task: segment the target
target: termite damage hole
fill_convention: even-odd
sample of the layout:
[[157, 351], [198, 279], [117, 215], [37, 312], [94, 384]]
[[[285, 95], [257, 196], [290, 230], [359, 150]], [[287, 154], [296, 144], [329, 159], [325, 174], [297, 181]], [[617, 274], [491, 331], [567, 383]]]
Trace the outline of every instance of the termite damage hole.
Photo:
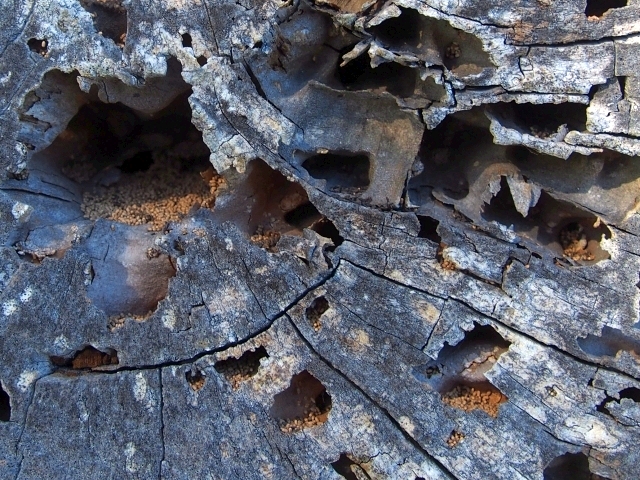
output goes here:
[[601, 17], [609, 11], [609, 10], [619, 8], [626, 7], [628, 4], [628, 0], [587, 0], [585, 11], [585, 15], [588, 17]]
[[225, 183], [208, 162], [209, 151], [203, 141], [201, 133], [190, 123], [191, 114], [186, 95], [182, 95], [166, 108], [149, 119], [142, 119], [132, 110], [118, 104], [91, 103], [81, 108], [61, 137], [70, 141], [85, 142], [86, 148], [72, 157], [72, 161], [63, 167], [63, 172], [70, 178], [80, 183], [83, 189], [82, 208], [85, 217], [94, 220], [104, 218], [131, 225], [147, 225], [148, 231], [160, 231], [168, 222], [176, 221], [200, 208], [212, 208], [219, 188]]
[[123, 0], [79, 0], [84, 9], [91, 14], [96, 31], [104, 36], [113, 40], [116, 45], [123, 47], [126, 41], [127, 29], [127, 11], [123, 4]]
[[[148, 78], [143, 86], [128, 86], [113, 78], [105, 78], [86, 85], [75, 72], [68, 74], [53, 70], [45, 75], [40, 86], [28, 95], [22, 107], [20, 135], [34, 143], [35, 149], [28, 163], [27, 173], [13, 181], [12, 197], [28, 206], [24, 228], [28, 235], [14, 245], [35, 258], [55, 255], [59, 257], [72, 246], [85, 249], [90, 259], [85, 269], [88, 298], [109, 317], [109, 328], [121, 327], [129, 314], [139, 320], [147, 318], [167, 295], [169, 280], [177, 274], [173, 259], [158, 248], [156, 233], [201, 209], [212, 209], [219, 190], [226, 184], [209, 163], [210, 152], [200, 132], [191, 122], [192, 114], [188, 99], [192, 88], [182, 79], [180, 62], [173, 58], [168, 58], [166, 76]], [[78, 89], [79, 81], [88, 88]]]
[[46, 57], [48, 50], [48, 40], [32, 38], [28, 40], [27, 44], [30, 50], [33, 52]]
[[105, 366], [118, 365], [119, 362], [116, 350], [111, 349], [107, 349], [103, 352], [90, 345], [70, 356], [51, 356], [50, 359], [53, 364], [58, 367], [70, 368], [75, 370], [94, 369]]
[[510, 343], [501, 337], [491, 326], [475, 324], [474, 328], [465, 334], [464, 340], [455, 345], [445, 345], [439, 353], [437, 359], [414, 371], [417, 377], [429, 384], [435, 390], [439, 392], [444, 403], [458, 409], [468, 412], [479, 408], [493, 417], [497, 417], [499, 405], [507, 401], [507, 397], [497, 388], [488, 381], [484, 374], [491, 369], [501, 355], [508, 350]]
[[423, 215], [416, 215], [420, 225], [420, 229], [418, 233], [418, 237], [427, 239], [439, 245], [441, 242], [441, 236], [438, 234], [437, 229], [439, 225], [439, 221], [429, 216]]
[[[591, 262], [597, 259], [594, 252], [599, 245], [599, 241], [594, 238], [589, 239], [586, 232], [590, 225], [583, 226], [580, 222], [571, 222], [560, 230], [559, 236], [559, 240], [562, 247], [564, 255], [578, 262]], [[594, 225], [590, 227], [595, 227], [595, 223]]]
[[589, 466], [588, 457], [582, 453], [567, 453], [552, 460], [544, 470], [543, 475], [544, 480], [606, 480], [606, 478], [591, 472]]
[[348, 480], [357, 480], [370, 479], [371, 477], [363, 467], [362, 464], [351, 459], [346, 453], [342, 453], [339, 458], [339, 459], [331, 463], [333, 470], [339, 475]]
[[[345, 90], [356, 91], [368, 90], [378, 93], [387, 92], [402, 98], [411, 97], [422, 84], [417, 70], [394, 62], [386, 62], [372, 69], [369, 56], [363, 53], [342, 67], [343, 58], [341, 54], [338, 59], [339, 64], [336, 71], [337, 78]], [[349, 52], [354, 46], [349, 46], [341, 51], [342, 55]]]
[[[66, 210], [78, 203], [84, 217], [91, 220], [106, 219], [133, 226], [145, 225], [149, 231], [160, 231], [168, 222], [177, 221], [201, 207], [211, 208], [224, 181], [211, 166], [209, 160], [210, 152], [201, 134], [191, 122], [192, 113], [188, 100], [192, 88], [181, 78], [181, 65], [171, 57], [167, 62], [167, 76], [149, 79], [145, 87], [127, 87], [112, 79], [104, 79], [114, 91], [111, 96], [128, 103], [106, 103], [105, 94], [94, 85], [87, 94], [78, 90], [76, 74], [65, 75], [55, 72], [45, 75], [41, 86], [30, 95], [24, 106], [23, 127], [26, 136], [38, 137], [40, 145], [29, 161], [30, 175], [21, 190], [28, 184], [51, 197], [63, 199]], [[54, 107], [65, 114], [60, 120], [65, 127], [51, 123], [56, 117]], [[60, 133], [48, 142], [48, 130]]]
[[326, 187], [330, 192], [349, 194], [358, 194], [369, 186], [370, 182], [370, 162], [369, 157], [365, 154], [353, 154], [333, 152], [328, 152], [310, 156], [302, 162], [302, 167], [308, 172], [310, 176], [317, 180], [324, 180], [326, 183]]
[[264, 347], [260, 346], [258, 348], [244, 352], [239, 358], [232, 357], [216, 362], [214, 367], [217, 372], [223, 375], [228, 382], [231, 383], [233, 389], [236, 390], [239, 388], [241, 383], [256, 375], [260, 367], [260, 363], [261, 359], [270, 357]]
[[455, 430], [453, 430], [450, 434], [446, 441], [447, 445], [450, 449], [455, 447], [464, 440], [465, 436], [462, 432]]
[[589, 265], [610, 258], [609, 253], [603, 249], [600, 242], [606, 238], [611, 238], [611, 231], [597, 216], [570, 203], [555, 198], [542, 189], [536, 203], [528, 209], [525, 217], [516, 205], [507, 178], [502, 175], [499, 190], [488, 204], [484, 205], [483, 219], [490, 221], [496, 221], [513, 229], [516, 233], [534, 241], [558, 257], [563, 256], [580, 264]]
[[325, 216], [321, 214], [310, 201], [307, 193], [299, 183], [292, 181], [260, 159], [256, 159], [249, 164], [245, 176], [235, 184], [233, 189], [216, 208], [215, 216], [221, 221], [232, 221], [248, 235], [251, 242], [271, 252], [277, 251], [276, 245], [283, 235], [302, 236], [305, 227], [334, 242], [334, 248], [341, 244], [343, 240], [334, 224]]
[[206, 381], [205, 377], [201, 371], [194, 366], [185, 373], [185, 377], [192, 390], [197, 392], [204, 387]]
[[587, 105], [577, 103], [565, 102], [557, 104], [504, 103], [496, 105], [494, 109], [501, 114], [503, 125], [508, 126], [515, 124], [521, 131], [542, 139], [561, 140], [569, 130], [585, 131], [586, 127], [587, 114], [586, 113]]
[[619, 406], [623, 400], [626, 399], [630, 400], [636, 403], [640, 403], [640, 389], [636, 387], [628, 387], [618, 392], [617, 398], [607, 395], [599, 405], [597, 405], [596, 410], [600, 412], [612, 415], [608, 407], [611, 403], [617, 403]]
[[10, 399], [9, 395], [5, 391], [0, 384], [0, 421], [5, 422], [10, 421], [11, 409]]
[[479, 74], [487, 67], [494, 67], [489, 55], [485, 52], [481, 41], [478, 37], [453, 27], [449, 22], [421, 15], [417, 10], [400, 8], [401, 14], [397, 17], [390, 18], [369, 29], [373, 36], [383, 44], [396, 50], [406, 50], [426, 56], [430, 62], [443, 65], [458, 76], [463, 76]]
[[476, 112], [472, 111], [449, 115], [433, 130], [425, 129], [416, 161], [412, 170], [412, 177], [409, 182], [408, 194], [412, 204], [421, 205], [429, 202], [432, 198], [432, 192], [443, 195], [451, 199], [460, 200], [465, 198], [469, 193], [469, 167], [477, 160], [481, 160], [484, 156], [492, 153], [493, 140], [488, 130], [475, 122]]
[[292, 376], [289, 388], [275, 395], [273, 404], [270, 410], [271, 416], [277, 420], [283, 433], [292, 433], [320, 425], [326, 422], [332, 405], [331, 397], [322, 383], [306, 370]]
[[325, 297], [321, 296], [313, 300], [309, 307], [307, 307], [305, 311], [305, 315], [310, 324], [315, 331], [319, 331], [321, 327], [321, 319], [323, 315], [329, 308], [329, 303]]

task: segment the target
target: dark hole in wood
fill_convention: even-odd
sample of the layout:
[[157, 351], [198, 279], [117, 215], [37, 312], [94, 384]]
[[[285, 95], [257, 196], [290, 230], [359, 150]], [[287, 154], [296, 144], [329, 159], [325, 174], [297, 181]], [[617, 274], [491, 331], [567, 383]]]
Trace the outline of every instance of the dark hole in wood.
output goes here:
[[314, 223], [310, 228], [317, 233], [323, 237], [331, 239], [334, 245], [333, 247], [326, 247], [330, 251], [334, 251], [336, 247], [340, 246], [344, 240], [336, 226], [330, 220], [325, 217], [323, 217]]
[[620, 350], [631, 352], [640, 358], [640, 341], [631, 337], [627, 336], [620, 330], [606, 326], [604, 326], [600, 336], [589, 334], [584, 338], [577, 337], [577, 343], [582, 350], [589, 355], [600, 357], [604, 356], [615, 357]]
[[118, 167], [122, 172], [126, 173], [130, 173], [145, 172], [150, 168], [154, 161], [153, 156], [153, 151], [146, 151], [138, 152], [132, 157], [126, 160]]
[[322, 316], [329, 308], [329, 303], [325, 297], [321, 296], [313, 300], [309, 307], [307, 307], [305, 311], [305, 315], [307, 319], [316, 332], [320, 329], [321, 325], [320, 320]]
[[344, 89], [349, 90], [368, 90], [385, 91], [403, 98], [410, 97], [415, 91], [418, 78], [418, 70], [393, 62], [384, 63], [375, 68], [371, 67], [369, 56], [365, 53], [352, 60], [344, 66], [340, 66], [342, 55], [354, 47], [350, 46], [342, 50], [338, 58], [337, 77]]
[[586, 113], [587, 105], [575, 103], [566, 102], [558, 104], [537, 104], [525, 103], [519, 104], [515, 103], [511, 104], [512, 110], [516, 117], [516, 123], [531, 129], [530, 133], [539, 136], [549, 136], [544, 133], [550, 134], [555, 133], [560, 125], [566, 124], [568, 129], [582, 131], [586, 129], [586, 121], [587, 117]]
[[104, 366], [119, 364], [117, 353], [114, 349], [109, 349], [105, 352], [99, 350], [90, 345], [68, 357], [51, 356], [50, 359], [53, 364], [59, 367], [63, 367], [75, 369], [92, 369]]
[[[417, 379], [425, 382], [441, 394], [443, 401], [453, 407], [467, 411], [481, 409], [493, 416], [497, 416], [499, 405], [507, 401], [507, 397], [488, 381], [484, 374], [493, 367], [501, 355], [509, 349], [510, 342], [506, 340], [490, 325], [484, 325], [474, 324], [474, 328], [470, 331], [465, 333], [464, 339], [454, 345], [445, 345], [438, 354], [437, 359], [422, 366], [414, 368], [414, 375]], [[487, 397], [481, 399], [477, 395]]]
[[240, 382], [244, 381], [255, 375], [258, 371], [260, 367], [260, 359], [269, 357], [265, 348], [262, 346], [245, 352], [238, 358], [232, 357], [216, 362], [214, 366], [215, 370], [220, 373], [236, 388], [239, 386]]
[[28, 40], [27, 44], [30, 50], [35, 53], [39, 54], [43, 56], [47, 54], [48, 48], [48, 40], [32, 38]]
[[629, 387], [620, 391], [619, 394], [621, 399], [624, 398], [630, 399], [637, 403], [640, 403], [640, 389], [635, 387]]
[[592, 474], [589, 468], [588, 458], [582, 453], [567, 453], [552, 460], [544, 470], [543, 475], [544, 480], [604, 480], [604, 478], [598, 475]]
[[465, 198], [469, 193], [469, 186], [468, 173], [475, 157], [481, 158], [493, 145], [493, 138], [487, 128], [478, 125], [473, 121], [475, 112], [461, 112], [447, 116], [434, 130], [425, 129], [418, 154], [418, 158], [422, 165], [421, 171], [409, 180], [409, 195], [413, 203], [422, 204], [431, 197], [431, 191], [443, 192], [447, 197], [458, 200]]
[[421, 215], [416, 215], [420, 223], [420, 229], [418, 235], [418, 237], [427, 239], [432, 241], [439, 245], [441, 242], [441, 238], [437, 231], [437, 227], [439, 226], [439, 221], [429, 216]]
[[534, 241], [559, 257], [563, 255], [581, 264], [588, 265], [609, 258], [609, 253], [599, 245], [602, 238], [611, 238], [611, 230], [593, 214], [568, 202], [556, 199], [543, 190], [535, 206], [530, 208], [526, 217], [517, 211], [506, 177], [502, 176], [500, 186], [500, 190], [483, 209], [482, 217], [488, 221], [494, 221], [510, 227], [517, 233]]
[[0, 388], [0, 421], [6, 422], [10, 421], [11, 411], [10, 397], [1, 386]]
[[334, 471], [347, 480], [363, 480], [363, 477], [357, 475], [354, 471], [354, 469], [357, 469], [359, 474], [364, 476], [365, 480], [371, 478], [357, 463], [350, 459], [348, 455], [344, 453], [342, 453], [337, 461], [330, 463]]
[[415, 9], [403, 9], [400, 16], [391, 18], [370, 29], [371, 33], [384, 44], [391, 46], [400, 47], [404, 45], [417, 45], [420, 41], [420, 35], [424, 21], [424, 17]]
[[600, 17], [602, 16], [611, 9], [620, 8], [627, 6], [627, 0], [587, 0], [587, 3], [585, 11], [585, 15], [589, 16], [593, 16]]
[[[612, 396], [608, 395], [595, 407], [597, 411], [611, 416], [611, 413], [607, 407], [607, 405], [613, 402], [620, 404], [621, 400], [625, 398], [632, 400], [637, 403], [640, 403], [640, 389], [633, 387], [629, 387], [622, 390], [618, 393], [619, 399]], [[592, 382], [590, 382], [590, 386], [592, 386]]]
[[370, 165], [370, 161], [367, 155], [359, 154], [350, 154], [329, 153], [314, 155], [304, 161], [302, 165], [309, 173], [313, 178], [327, 180], [327, 187], [367, 187], [370, 182], [369, 173]]
[[114, 1], [107, 3], [99, 3], [94, 0], [79, 0], [85, 10], [92, 14], [94, 26], [98, 32], [102, 32], [103, 36], [112, 39], [116, 45], [123, 47], [126, 40], [127, 28], [127, 11], [121, 1]]
[[192, 46], [192, 38], [189, 33], [184, 33], [186, 34], [182, 34], [182, 44], [184, 48], [191, 48]]
[[290, 225], [300, 229], [307, 228], [322, 217], [320, 213], [311, 202], [305, 202], [285, 214], [284, 219]]
[[193, 391], [197, 391], [201, 389], [204, 385], [206, 380], [202, 372], [195, 367], [192, 367], [192, 369], [187, 371], [185, 374], [186, 379]]
[[332, 404], [332, 399], [321, 382], [306, 370], [305, 370], [292, 377], [289, 387], [274, 396], [274, 402], [270, 410], [270, 415], [279, 422], [282, 430], [288, 433], [319, 425], [327, 421]]

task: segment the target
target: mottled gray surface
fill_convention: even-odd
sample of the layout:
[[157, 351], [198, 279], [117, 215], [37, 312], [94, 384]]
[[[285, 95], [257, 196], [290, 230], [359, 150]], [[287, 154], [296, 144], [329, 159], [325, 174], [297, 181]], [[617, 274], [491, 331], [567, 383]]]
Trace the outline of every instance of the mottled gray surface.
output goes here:
[[[639, 241], [640, 3], [593, 13], [585, 0], [516, 2], [394, 0], [384, 3], [341, 1], [126, 0], [126, 41], [113, 33], [103, 6], [102, 0], [0, 0], [0, 417], [0, 478], [332, 479], [563, 478], [544, 471], [557, 458], [578, 458], [593, 474], [612, 479], [640, 478], [640, 396]], [[84, 219], [80, 206], [83, 187], [62, 172], [70, 151], [52, 146], [81, 108], [116, 103], [150, 126], [157, 112], [188, 95], [191, 119], [209, 149], [211, 165], [228, 181], [213, 209], [198, 209], [157, 233], [105, 219]], [[332, 401], [325, 424], [285, 433], [272, 409], [274, 399], [303, 370], [321, 381]], [[95, 181], [108, 182], [117, 163], [139, 151], [177, 141], [173, 132], [141, 132], [129, 146], [110, 139], [84, 146], [101, 170]], [[482, 410], [464, 411], [443, 402], [444, 389], [471, 379], [506, 396], [495, 419]], [[302, 229], [278, 207], [296, 187], [338, 231]], [[584, 225], [596, 261], [576, 261], [563, 254], [559, 231], [571, 221]], [[254, 375], [234, 385], [216, 363], [265, 348]], [[261, 222], [277, 224], [282, 237], [274, 248], [264, 249], [249, 239]], [[108, 363], [81, 370], [72, 363], [77, 353], [90, 346], [108, 355]], [[587, 474], [559, 460], [565, 478], [588, 478]], [[96, 117], [80, 127], [98, 133], [110, 121]], [[2, 404], [2, 391], [10, 398], [10, 414]], [[459, 444], [450, 443], [452, 432], [465, 436]], [[313, 317], [319, 297], [326, 307]], [[201, 374], [200, 385], [187, 380]]]

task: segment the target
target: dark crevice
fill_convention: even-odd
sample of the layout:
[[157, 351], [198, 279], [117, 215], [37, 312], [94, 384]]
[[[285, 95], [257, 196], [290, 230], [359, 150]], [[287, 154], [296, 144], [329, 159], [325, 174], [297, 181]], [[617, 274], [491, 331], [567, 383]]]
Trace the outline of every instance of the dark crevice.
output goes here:
[[126, 41], [127, 27], [127, 11], [123, 4], [123, 0], [80, 0], [81, 5], [92, 15], [93, 21], [96, 31], [100, 33], [105, 37], [110, 38], [118, 46], [123, 47]]
[[[364, 90], [377, 91], [386, 91], [394, 95], [404, 98], [412, 96], [415, 90], [419, 76], [418, 70], [392, 62], [383, 63], [375, 68], [371, 67], [369, 55], [362, 54], [342, 67], [338, 66], [337, 71], [338, 79], [344, 89], [356, 91]], [[342, 62], [342, 56], [338, 60]]]
[[628, 387], [618, 392], [619, 399], [607, 394], [603, 400], [596, 406], [596, 410], [609, 416], [613, 416], [608, 408], [608, 405], [613, 402], [620, 404], [623, 399], [629, 399], [637, 403], [640, 403], [640, 389], [636, 387]]
[[414, 47], [420, 43], [422, 31], [428, 18], [422, 16], [416, 9], [407, 9], [401, 8], [401, 15], [389, 19], [384, 21], [378, 25], [369, 29], [371, 33], [384, 44], [395, 48]]
[[344, 238], [341, 236], [339, 231], [333, 222], [331, 222], [327, 217], [323, 217], [317, 221], [310, 226], [310, 229], [314, 231], [319, 235], [323, 237], [328, 238], [333, 242], [334, 246], [327, 246], [326, 249], [331, 252], [333, 251], [344, 242]]
[[323, 154], [319, 154], [310, 156], [303, 161], [302, 166], [313, 178], [326, 181], [327, 188], [331, 191], [349, 193], [355, 193], [369, 186], [370, 180], [370, 161], [368, 155], [337, 152], [330, 152]]
[[9, 422], [11, 417], [11, 404], [9, 395], [5, 391], [0, 385], [0, 422]]
[[214, 366], [215, 370], [226, 378], [232, 385], [234, 389], [239, 388], [241, 382], [245, 381], [257, 374], [261, 364], [261, 359], [270, 357], [264, 347], [261, 346], [254, 349], [246, 351], [238, 358], [232, 357], [216, 362]]
[[430, 201], [432, 191], [440, 192], [452, 199], [459, 200], [468, 196], [469, 190], [468, 170], [472, 167], [470, 160], [476, 157], [482, 158], [493, 145], [493, 139], [488, 130], [488, 123], [485, 118], [480, 117], [481, 124], [477, 124], [476, 120], [471, 115], [476, 112], [461, 112], [461, 113], [449, 115], [433, 130], [425, 129], [418, 154], [418, 161], [416, 170], [408, 185], [409, 197], [412, 203], [421, 205]]
[[544, 480], [605, 480], [605, 478], [595, 474], [591, 473], [589, 466], [588, 457], [582, 453], [567, 453], [556, 458], [550, 462], [544, 470], [543, 475]]
[[625, 96], [626, 89], [627, 77], [625, 76], [619, 76], [615, 78], [617, 78], [619, 82], [620, 88], [623, 98], [624, 100]]
[[30, 50], [33, 52], [46, 57], [48, 50], [48, 40], [32, 38], [28, 40], [27, 44]]
[[364, 470], [360, 464], [352, 460], [346, 453], [342, 453], [339, 458], [339, 459], [331, 463], [331, 466], [336, 473], [347, 480], [363, 480], [371, 478], [368, 473]]
[[499, 405], [507, 400], [506, 396], [488, 381], [484, 374], [493, 367], [501, 355], [508, 350], [510, 343], [500, 336], [494, 328], [488, 325], [474, 324], [474, 328], [466, 333], [463, 340], [454, 345], [446, 344], [439, 353], [437, 359], [430, 362], [425, 365], [414, 368], [414, 375], [417, 379], [426, 383], [433, 389], [439, 392], [445, 404], [466, 411], [481, 409], [493, 416], [497, 416]]
[[321, 327], [321, 319], [324, 314], [330, 307], [329, 303], [325, 296], [320, 296], [322, 297], [315, 298], [310, 305], [310, 306], [305, 309], [305, 316], [307, 320], [315, 331], [319, 331]]
[[274, 401], [270, 411], [271, 416], [278, 421], [281, 429], [284, 433], [291, 433], [323, 424], [327, 421], [332, 405], [332, 400], [324, 385], [305, 369], [292, 377], [289, 387], [274, 396]]
[[244, 62], [244, 66], [247, 73], [257, 92], [261, 97], [267, 101], [279, 111], [281, 110], [271, 102], [264, 91], [260, 83], [260, 82], [251, 68], [248, 63]]
[[619, 392], [620, 399], [621, 399], [625, 398], [630, 399], [637, 403], [640, 403], [640, 388], [634, 387], [629, 387], [624, 389]]
[[113, 349], [106, 349], [106, 351], [101, 351], [90, 345], [82, 349], [69, 356], [51, 356], [50, 359], [54, 366], [64, 368], [70, 368], [76, 370], [84, 370], [88, 369], [92, 370], [101, 367], [118, 365], [119, 362], [117, 352]]
[[596, 411], [606, 414], [611, 416], [611, 414], [607, 407], [607, 405], [611, 402], [616, 400], [615, 398], [608, 395], [606, 395], [604, 399], [596, 406]]
[[455, 74], [461, 76], [479, 74], [485, 68], [494, 66], [488, 54], [484, 50], [482, 43], [479, 38], [471, 34], [455, 28], [447, 21], [424, 16], [414, 9], [401, 8], [401, 15], [384, 21], [380, 24], [369, 29], [373, 36], [384, 45], [391, 48], [395, 51], [404, 50], [423, 55], [432, 63], [445, 66]]
[[581, 264], [589, 265], [611, 257], [600, 245], [603, 238], [611, 238], [611, 231], [597, 216], [570, 203], [553, 197], [543, 190], [536, 204], [530, 208], [526, 217], [517, 211], [506, 176], [502, 176], [499, 190], [484, 208], [482, 216], [486, 221], [494, 221], [510, 227], [517, 233], [534, 241], [559, 257], [563, 255]]
[[628, 0], [587, 0], [586, 5], [585, 11], [585, 15], [589, 17], [593, 16], [597, 17], [601, 17], [609, 11], [609, 10], [624, 7], [628, 5]]
[[543, 104], [521, 103], [509, 102], [494, 106], [490, 109], [499, 113], [500, 123], [507, 128], [514, 128], [525, 133], [544, 139], [556, 134], [561, 126], [566, 126], [567, 131], [572, 130], [582, 131], [586, 130], [587, 110], [588, 105], [568, 102], [556, 104], [547, 103]]
[[185, 48], [192, 48], [192, 38], [190, 34], [189, 33], [185, 33], [181, 35], [182, 39], [182, 46]]
[[438, 234], [437, 229], [439, 225], [439, 221], [429, 216], [423, 215], [417, 215], [420, 225], [420, 229], [418, 235], [419, 238], [424, 238], [430, 240], [438, 245], [440, 244], [442, 240], [440, 235]]
[[315, 206], [309, 201], [298, 206], [285, 214], [284, 219], [286, 223], [299, 229], [307, 228], [322, 218], [322, 216]]

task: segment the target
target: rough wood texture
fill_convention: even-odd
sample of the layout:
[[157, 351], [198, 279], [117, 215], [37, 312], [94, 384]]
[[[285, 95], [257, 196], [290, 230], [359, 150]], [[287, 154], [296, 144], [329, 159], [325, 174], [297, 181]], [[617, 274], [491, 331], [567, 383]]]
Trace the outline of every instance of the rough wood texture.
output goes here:
[[331, 479], [539, 479], [640, 478], [640, 288], [640, 199], [640, 4], [637, 0], [483, 1], [240, 0], [1, 0], [0, 17], [0, 478]]

